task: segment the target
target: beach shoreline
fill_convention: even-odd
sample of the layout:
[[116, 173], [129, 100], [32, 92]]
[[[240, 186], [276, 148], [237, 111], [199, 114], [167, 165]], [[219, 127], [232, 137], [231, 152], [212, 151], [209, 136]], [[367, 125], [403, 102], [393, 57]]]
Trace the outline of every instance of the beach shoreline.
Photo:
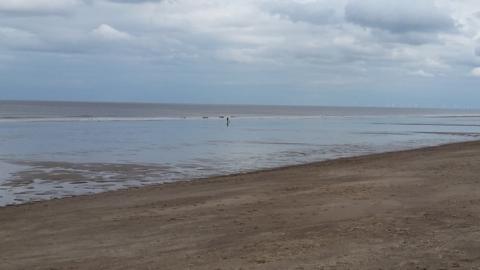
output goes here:
[[475, 225], [480, 222], [480, 181], [475, 178], [480, 172], [480, 140], [422, 148], [358, 156], [242, 173], [161, 184], [157, 185], [15, 205], [0, 208], [0, 235], [4, 244], [0, 246], [0, 264], [2, 269], [241, 269], [303, 269], [396, 268], [400, 269], [472, 267], [480, 265], [478, 254], [480, 243]]
[[[9, 161], [8, 165], [15, 166], [24, 166], [24, 169], [17, 170], [9, 174], [17, 176], [11, 179], [10, 185], [18, 185], [18, 183], [25, 183], [34, 182], [39, 178], [49, 179], [52, 175], [55, 181], [47, 180], [45, 182], [50, 182], [50, 188], [54, 189], [65, 184], [83, 184], [88, 185], [84, 190], [93, 189], [93, 185], [102, 183], [104, 181], [88, 181], [89, 179], [70, 170], [81, 169], [88, 170], [88, 167], [94, 167], [93, 173], [105, 174], [106, 171], [112, 175], [119, 172], [135, 172], [137, 173], [124, 173], [121, 178], [135, 179], [139, 178], [141, 173], [145, 176], [164, 168], [162, 165], [150, 164], [133, 164], [127, 163], [123, 164], [107, 163], [79, 163], [47, 161]], [[56, 200], [74, 197], [87, 196], [92, 196], [98, 194], [134, 189], [153, 187], [181, 182], [201, 181], [212, 180], [216, 178], [233, 177], [257, 173], [314, 165], [320, 163], [345, 160], [353, 158], [357, 158], [422, 149], [434, 148], [453, 144], [473, 142], [477, 140], [463, 140], [465, 141], [445, 143], [428, 146], [422, 146], [410, 148], [394, 150], [386, 150], [382, 152], [376, 152], [350, 155], [339, 157], [293, 164], [255, 169], [246, 169], [243, 171], [228, 173], [218, 173], [205, 176], [168, 179], [162, 179], [161, 176], [157, 176], [155, 181], [140, 181], [136, 180], [124, 181], [106, 181], [105, 183], [110, 186], [124, 185], [124, 187], [116, 187], [112, 189], [106, 189], [99, 191], [68, 195], [58, 195], [46, 193], [47, 198], [35, 199], [18, 199], [14, 202], [9, 204], [0, 205], [0, 208], [5, 207], [9, 207], [27, 204], [33, 204], [45, 201]], [[60, 175], [51, 173], [53, 169], [67, 169], [65, 170], [60, 170]], [[25, 186], [25, 190], [34, 191], [33, 187], [29, 188]], [[70, 177], [75, 177], [78, 179], [72, 182]], [[126, 186], [125, 182], [133, 182]], [[141, 172], [136, 172], [139, 168]]]

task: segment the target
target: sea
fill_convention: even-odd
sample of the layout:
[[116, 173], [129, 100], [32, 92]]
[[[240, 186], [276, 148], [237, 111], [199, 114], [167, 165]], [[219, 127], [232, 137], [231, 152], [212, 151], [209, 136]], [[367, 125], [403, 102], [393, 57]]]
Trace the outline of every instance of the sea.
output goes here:
[[149, 103], [102, 103], [80, 102], [14, 101], [0, 101], [0, 206], [4, 206], [79, 195], [85, 195], [114, 190], [244, 172], [382, 152], [410, 149], [479, 139], [480, 134], [480, 110], [470, 110], [403, 108], [232, 105], [159, 104]]

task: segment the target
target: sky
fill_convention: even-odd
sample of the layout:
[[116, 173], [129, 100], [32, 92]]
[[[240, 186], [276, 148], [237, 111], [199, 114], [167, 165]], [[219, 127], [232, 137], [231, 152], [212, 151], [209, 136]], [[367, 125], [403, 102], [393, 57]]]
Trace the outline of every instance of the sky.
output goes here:
[[195, 103], [374, 106], [480, 108], [480, 0], [178, 0], [0, 0], [0, 100], [60, 100]]

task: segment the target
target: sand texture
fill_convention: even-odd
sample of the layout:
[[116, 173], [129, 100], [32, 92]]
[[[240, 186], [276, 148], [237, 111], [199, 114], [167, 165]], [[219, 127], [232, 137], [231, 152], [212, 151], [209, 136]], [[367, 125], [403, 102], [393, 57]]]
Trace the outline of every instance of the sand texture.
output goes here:
[[415, 150], [350, 158], [271, 170], [135, 189], [0, 208], [0, 269], [280, 269], [480, 269], [480, 142], [470, 142]]

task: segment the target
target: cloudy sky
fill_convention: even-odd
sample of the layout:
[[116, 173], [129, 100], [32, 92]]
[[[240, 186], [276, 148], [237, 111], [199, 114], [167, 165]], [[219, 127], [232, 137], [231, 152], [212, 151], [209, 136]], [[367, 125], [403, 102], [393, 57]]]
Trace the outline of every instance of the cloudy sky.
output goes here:
[[195, 103], [283, 104], [450, 107], [480, 107], [480, 2], [475, 0], [181, 0], [0, 0], [0, 99], [139, 101]]

